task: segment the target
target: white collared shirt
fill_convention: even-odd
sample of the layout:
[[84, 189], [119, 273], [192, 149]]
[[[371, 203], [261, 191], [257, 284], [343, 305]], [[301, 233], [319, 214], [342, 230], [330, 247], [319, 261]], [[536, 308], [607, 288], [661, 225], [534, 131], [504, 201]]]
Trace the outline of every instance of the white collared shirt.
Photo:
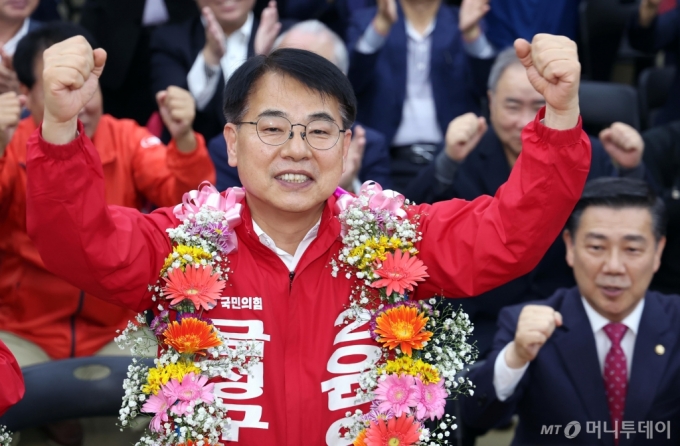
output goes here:
[[[209, 77], [206, 71], [206, 65], [202, 50], [198, 55], [192, 67], [187, 76], [188, 87], [196, 102], [197, 109], [202, 111], [206, 107], [216, 93], [220, 72], [222, 73], [225, 83], [236, 70], [247, 60], [248, 54], [248, 44], [250, 40], [254, 21], [254, 15], [251, 11], [248, 15], [246, 22], [237, 30], [228, 36], [225, 36], [224, 42], [226, 50], [214, 75]], [[204, 26], [206, 22], [202, 19]]]
[[254, 230], [261, 243], [273, 251], [284, 263], [290, 272], [294, 271], [304, 253], [315, 239], [317, 237], [320, 224], [320, 219], [308, 232], [298, 246], [294, 255], [292, 255], [276, 246], [275, 242], [260, 228], [254, 220], [252, 222]]
[[[517, 369], [510, 368], [505, 361], [506, 346], [498, 355], [494, 364], [494, 375], [493, 382], [497, 397], [500, 401], [504, 401], [511, 396], [527, 369], [529, 364]], [[603, 328], [611, 322], [592, 308], [585, 298], [581, 297], [584, 308], [594, 335], [600, 371], [603, 375], [606, 356], [612, 345], [611, 341]], [[626, 357], [627, 369], [629, 378], [631, 373], [635, 343], [644, 306], [644, 297], [632, 312], [621, 322], [629, 328], [622, 338], [620, 345]]]
[[145, 26], [149, 26], [158, 25], [167, 22], [169, 19], [169, 14], [164, 0], [146, 0], [143, 12], [142, 24]]
[[[407, 60], [406, 93], [402, 109], [402, 117], [398, 128], [390, 145], [395, 146], [409, 145], [416, 143], [440, 143], [443, 139], [443, 135], [438, 123], [430, 75], [430, 63], [432, 40], [432, 34], [436, 25], [435, 18], [421, 35], [415, 28], [405, 19], [407, 42], [406, 54]], [[385, 45], [387, 37], [379, 34], [370, 24], [357, 43], [356, 50], [363, 54], [371, 54], [376, 52]], [[482, 31], [478, 38], [471, 42], [464, 42], [463, 46], [467, 54], [473, 57], [485, 59], [495, 56], [495, 51]]]
[[[21, 27], [16, 34], [5, 43], [2, 47], [5, 52], [10, 56], [13, 56], [16, 50], [19, 41], [28, 33], [30, 21], [30, 17], [24, 20], [24, 21]], [[0, 62], [2, 61], [2, 57], [0, 57]]]

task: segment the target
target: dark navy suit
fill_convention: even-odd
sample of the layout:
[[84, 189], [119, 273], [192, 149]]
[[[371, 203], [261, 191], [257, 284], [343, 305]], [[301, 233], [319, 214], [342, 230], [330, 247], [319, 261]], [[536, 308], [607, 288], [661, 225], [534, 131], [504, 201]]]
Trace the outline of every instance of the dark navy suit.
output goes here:
[[[455, 305], [461, 304], [475, 325], [473, 337], [477, 344], [482, 358], [488, 353], [496, 328], [496, 321], [500, 309], [506, 306], [548, 297], [558, 288], [575, 286], [573, 274], [565, 260], [565, 246], [560, 236], [551, 246], [537, 267], [530, 273], [472, 299], [456, 300]], [[436, 192], [434, 177], [435, 167], [434, 163], [429, 164], [410, 185], [404, 195], [417, 203], [430, 203], [456, 198], [472, 200], [482, 195], [494, 195], [500, 186], [507, 181], [511, 170], [500, 141], [491, 127], [477, 146], [459, 167], [451, 186], [443, 192]], [[617, 175], [617, 171], [598, 139], [591, 138], [592, 150], [591, 166], [588, 179]]]
[[[501, 350], [514, 339], [519, 314], [524, 305], [518, 305], [506, 308], [500, 314], [498, 331], [494, 339], [493, 350], [484, 364], [470, 372], [469, 377], [476, 386], [474, 396], [463, 400], [463, 421], [468, 425], [481, 429], [488, 429], [515, 412], [520, 418], [512, 445], [593, 445], [614, 446], [613, 434], [602, 434], [598, 441], [597, 434], [587, 432], [587, 422], [606, 421], [611, 431], [611, 419], [607, 403], [603, 377], [600, 369], [593, 332], [577, 288], [559, 290], [547, 300], [533, 303], [547, 305], [562, 313], [563, 326], [556, 329], [529, 366], [513, 394], [504, 402], [498, 401], [493, 383], [494, 363]], [[636, 432], [640, 421], [670, 422], [671, 430], [670, 440], [663, 434], [655, 432], [651, 441], [642, 434], [620, 438], [619, 446], [658, 445], [678, 444], [680, 437], [680, 312], [680, 296], [647, 292], [635, 344], [624, 412], [623, 421], [635, 421]], [[581, 431], [574, 439], [567, 439], [562, 432], [555, 435], [540, 434], [544, 425], [565, 425], [572, 421], [580, 422]], [[663, 354], [657, 354], [659, 345], [665, 347]]]
[[[362, 164], [359, 174], [359, 180], [362, 182], [370, 180], [376, 181], [385, 189], [391, 188], [389, 151], [384, 138], [381, 134], [374, 130], [364, 126], [366, 133], [366, 142]], [[242, 185], [238, 176], [237, 169], [228, 165], [226, 142], [223, 135], [219, 135], [209, 141], [208, 149], [217, 173], [217, 182], [216, 187], [221, 191], [225, 190], [230, 187], [239, 187]]]
[[[347, 39], [350, 50], [350, 67], [348, 76], [354, 87], [358, 102], [358, 120], [382, 133], [390, 146], [401, 121], [407, 83], [407, 36], [403, 13], [399, 7], [399, 19], [393, 26], [383, 47], [373, 54], [361, 54], [354, 47], [375, 16], [377, 8], [365, 8], [355, 12], [351, 18]], [[458, 29], [458, 8], [442, 4], [436, 16], [436, 25], [431, 35], [430, 78], [437, 115], [437, 121], [444, 135], [450, 121], [456, 117], [467, 112], [479, 112], [479, 102], [486, 90], [486, 83], [493, 59], [483, 60], [468, 56], [464, 49], [462, 36]]]
[[[163, 90], [172, 85], [188, 89], [187, 76], [195, 61], [205, 44], [205, 31], [200, 16], [177, 24], [164, 25], [155, 30], [151, 40], [152, 88], [154, 93]], [[216, 92], [204, 110], [197, 111], [193, 128], [208, 140], [221, 133], [226, 122], [222, 111], [223, 103], [223, 93], [225, 85], [222, 73], [216, 91]], [[255, 17], [248, 45], [248, 57], [254, 56], [254, 41], [259, 22]], [[282, 33], [293, 23], [288, 21], [282, 21]]]

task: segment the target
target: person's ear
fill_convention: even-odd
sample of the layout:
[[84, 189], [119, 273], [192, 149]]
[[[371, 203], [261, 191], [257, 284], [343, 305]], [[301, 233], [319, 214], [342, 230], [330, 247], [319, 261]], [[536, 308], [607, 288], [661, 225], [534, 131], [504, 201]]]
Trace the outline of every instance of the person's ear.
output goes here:
[[344, 133], [342, 140], [341, 138], [342, 144], [342, 161], [343, 165], [342, 172], [344, 173], [346, 168], [346, 164], [350, 146], [352, 141], [352, 131], [349, 127]]
[[661, 259], [666, 243], [666, 237], [662, 236], [659, 240], [656, 245], [656, 250], [654, 254], [654, 272], [657, 272], [659, 268], [661, 263]]
[[564, 230], [563, 235], [563, 240], [565, 244], [566, 248], [566, 260], [569, 266], [573, 268], [574, 260], [574, 240], [570, 231], [568, 230]]
[[228, 160], [228, 164], [232, 167], [237, 167], [237, 126], [232, 123], [227, 123], [224, 128], [223, 133], [224, 138], [226, 142]]

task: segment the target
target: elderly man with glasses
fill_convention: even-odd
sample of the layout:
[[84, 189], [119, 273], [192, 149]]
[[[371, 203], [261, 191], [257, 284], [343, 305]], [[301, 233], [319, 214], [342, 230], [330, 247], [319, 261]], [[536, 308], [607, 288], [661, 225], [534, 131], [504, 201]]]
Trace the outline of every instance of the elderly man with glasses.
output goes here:
[[[348, 411], [369, 410], [368, 403], [358, 404], [352, 395], [359, 375], [348, 373], [344, 358], [362, 361], [377, 345], [365, 329], [353, 329], [338, 322], [349, 304], [349, 297], [363, 281], [353, 273], [333, 275], [332, 261], [342, 252], [341, 227], [337, 212], [337, 188], [351, 140], [350, 127], [356, 115], [356, 101], [349, 81], [333, 63], [307, 50], [283, 49], [247, 60], [230, 78], [224, 96], [225, 134], [230, 165], [237, 167], [245, 190], [230, 190], [230, 197], [242, 196], [241, 206], [228, 208], [238, 213], [233, 230], [239, 249], [228, 253], [229, 279], [223, 294], [233, 300], [257, 295], [258, 308], [218, 305], [204, 312], [226, 336], [255, 337], [264, 344], [261, 365], [252, 375], [215, 383], [216, 395], [228, 406], [232, 426], [224, 439], [242, 445], [348, 445], [338, 434]], [[535, 87], [545, 96], [547, 105], [525, 129], [526, 145], [508, 181], [495, 197], [483, 197], [471, 202], [461, 200], [409, 207], [405, 218], [418, 216], [418, 257], [427, 267], [429, 276], [409, 298], [422, 299], [441, 293], [447, 296], [472, 296], [531, 270], [563, 226], [584, 185], [590, 159], [590, 145], [581, 128], [577, 95], [580, 71], [575, 44], [566, 38], [539, 34], [533, 42], [517, 41], [517, 51]], [[45, 54], [45, 119], [28, 144], [28, 229], [49, 269], [102, 298], [139, 311], [157, 307], [148, 284], [154, 283], [173, 246], [166, 230], [178, 227], [179, 219], [170, 207], [145, 215], [133, 210], [105, 205], [98, 155], [77, 120], [78, 111], [94, 92], [107, 56], [102, 49], [92, 50], [84, 39], [74, 38], [49, 48]], [[232, 390], [239, 385], [247, 386], [248, 392]]]

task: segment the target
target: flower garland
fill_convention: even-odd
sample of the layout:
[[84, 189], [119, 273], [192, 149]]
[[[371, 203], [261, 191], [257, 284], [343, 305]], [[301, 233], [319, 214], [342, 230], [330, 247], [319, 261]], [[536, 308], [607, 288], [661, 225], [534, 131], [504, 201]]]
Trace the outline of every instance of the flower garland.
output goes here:
[[[429, 277], [414, 245], [422, 238], [418, 230], [418, 215], [408, 219], [408, 205], [403, 196], [392, 191], [383, 191], [376, 183], [366, 182], [356, 198], [338, 188], [336, 208], [342, 227], [343, 248], [331, 264], [334, 278], [342, 271], [348, 280], [356, 276], [357, 282], [344, 315], [345, 323], [356, 321], [369, 322], [371, 337], [382, 346], [381, 354], [372, 360], [361, 374], [357, 391], [357, 404], [372, 401], [370, 412], [349, 413], [343, 437], [357, 446], [447, 444], [450, 431], [456, 428], [451, 416], [444, 413], [445, 402], [457, 394], [472, 393], [470, 381], [455, 375], [476, 359], [476, 350], [466, 341], [473, 329], [468, 316], [435, 299], [424, 302], [408, 300], [417, 283]], [[241, 203], [245, 194], [243, 189], [233, 188], [221, 195], [210, 183], [203, 183], [198, 190], [187, 193], [173, 212], [182, 224], [167, 231], [174, 247], [162, 267], [157, 283], [149, 286], [153, 301], [158, 302], [156, 317], [149, 323], [142, 313], [116, 338], [121, 348], [129, 347], [134, 357], [156, 348], [158, 357], [151, 368], [133, 357], [124, 386], [125, 393], [119, 418], [122, 426], [129, 426], [140, 413], [153, 415], [149, 429], [136, 445], [215, 446], [230, 424], [225, 405], [214, 396], [212, 378], [230, 376], [233, 369], [249, 374], [262, 355], [255, 342], [228, 341], [202, 313], [215, 307], [230, 273], [226, 255], [238, 249], [234, 229], [240, 222]], [[427, 419], [442, 420], [432, 431], [424, 425]]]
[[217, 445], [223, 432], [230, 428], [230, 422], [225, 405], [214, 396], [212, 378], [231, 376], [233, 368], [245, 375], [259, 361], [261, 354], [255, 343], [228, 341], [202, 313], [215, 307], [228, 278], [229, 270], [225, 256], [236, 249], [237, 243], [233, 228], [240, 223], [241, 202], [244, 196], [242, 189], [232, 189], [225, 195], [221, 195], [213, 186], [203, 183], [198, 191], [189, 192], [173, 212], [182, 223], [168, 232], [174, 248], [162, 267], [157, 283], [149, 286], [153, 300], [159, 302], [157, 315], [148, 325], [145, 314], [138, 315], [135, 323], [131, 322], [116, 340], [121, 348], [129, 347], [134, 356], [143, 356], [144, 352], [154, 349], [159, 351], [154, 367], [150, 368], [136, 359], [132, 360], [124, 386], [125, 393], [119, 418], [121, 426], [129, 426], [140, 413], [153, 415], [148, 430], [136, 445], [157, 445], [204, 446]]
[[4, 425], [0, 425], [0, 446], [11, 446], [13, 440], [11, 434]]
[[[428, 278], [427, 268], [417, 256], [415, 245], [422, 238], [417, 229], [419, 216], [408, 218], [408, 204], [402, 195], [382, 188], [377, 184], [368, 182], [363, 185], [357, 198], [339, 191], [336, 207], [342, 226], [343, 249], [336, 260], [331, 261], [332, 273], [336, 277], [342, 268], [348, 280], [354, 275], [360, 282], [350, 298], [344, 322], [369, 321], [371, 337], [382, 346], [382, 354], [373, 360], [360, 376], [356, 402], [373, 402], [369, 412], [346, 413], [349, 419], [343, 437], [357, 446], [375, 446], [387, 444], [398, 444], [403, 446], [449, 444], [450, 431], [456, 428], [450, 415], [445, 415], [445, 402], [459, 394], [472, 394], [472, 383], [466, 378], [455, 378], [457, 374], [476, 359], [476, 349], [466, 341], [473, 329], [467, 314], [433, 298], [426, 302], [408, 300], [417, 283]], [[443, 420], [432, 430], [425, 426], [425, 421]]]

